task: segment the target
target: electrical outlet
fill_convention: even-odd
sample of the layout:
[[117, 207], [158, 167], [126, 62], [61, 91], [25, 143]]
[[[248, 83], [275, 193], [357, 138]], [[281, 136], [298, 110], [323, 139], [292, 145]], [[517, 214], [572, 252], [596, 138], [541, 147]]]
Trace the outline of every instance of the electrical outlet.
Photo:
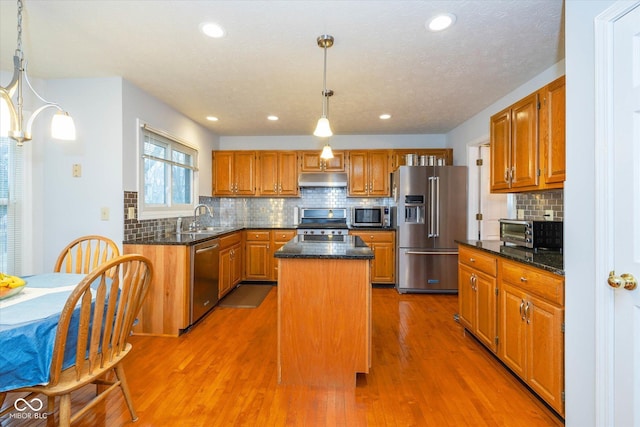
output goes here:
[[73, 164], [72, 171], [72, 176], [75, 177], [81, 177], [82, 170], [81, 165], [82, 164]]
[[101, 220], [105, 221], [109, 220], [109, 208], [107, 207], [102, 207], [101, 210]]
[[524, 209], [517, 209], [517, 219], [522, 220], [524, 219], [525, 211]]
[[135, 208], [133, 207], [129, 207], [127, 211], [127, 219], [135, 219]]
[[545, 210], [544, 217], [546, 221], [553, 221], [554, 219], [554, 211], [552, 210]]

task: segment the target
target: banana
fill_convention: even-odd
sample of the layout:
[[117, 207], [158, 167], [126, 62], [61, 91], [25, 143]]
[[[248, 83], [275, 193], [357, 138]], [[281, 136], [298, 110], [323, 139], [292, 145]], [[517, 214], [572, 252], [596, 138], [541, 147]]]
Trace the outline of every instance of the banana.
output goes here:
[[13, 276], [2, 273], [0, 273], [0, 288], [17, 288], [25, 285], [25, 280], [17, 276]]

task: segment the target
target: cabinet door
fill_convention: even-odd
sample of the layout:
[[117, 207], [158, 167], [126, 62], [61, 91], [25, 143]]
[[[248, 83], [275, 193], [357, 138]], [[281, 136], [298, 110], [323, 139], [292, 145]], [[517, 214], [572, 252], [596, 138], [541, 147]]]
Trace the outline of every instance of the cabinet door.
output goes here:
[[300, 152], [301, 160], [300, 172], [320, 172], [324, 171], [331, 172], [344, 172], [345, 170], [344, 152], [333, 150], [334, 158], [326, 160], [320, 158], [320, 151], [308, 152]]
[[290, 152], [283, 152], [279, 153], [278, 172], [279, 181], [278, 182], [278, 194], [282, 196], [298, 196], [298, 184], [297, 161], [297, 153], [292, 151]]
[[245, 276], [247, 280], [270, 280], [271, 276], [269, 253], [269, 241], [247, 241], [245, 248], [245, 268], [246, 272]]
[[502, 281], [500, 293], [500, 308], [499, 312], [500, 332], [499, 355], [500, 359], [518, 375], [525, 380], [526, 359], [525, 344], [525, 330], [526, 324], [524, 320], [525, 314], [526, 294], [517, 288]]
[[527, 382], [543, 399], [561, 413], [563, 412], [562, 396], [564, 372], [564, 337], [562, 331], [562, 325], [564, 317], [564, 310], [530, 295], [528, 299], [527, 320]]
[[232, 288], [236, 285], [242, 281], [242, 265], [243, 259], [242, 246], [239, 244], [235, 244], [231, 249], [230, 269], [231, 287]]
[[233, 175], [233, 165], [234, 157], [233, 152], [227, 151], [217, 151], [213, 153], [213, 191], [214, 195], [223, 196], [234, 195], [234, 187], [235, 181]]
[[511, 189], [526, 187], [537, 186], [538, 182], [538, 93], [536, 92], [524, 98], [512, 106], [511, 153]]
[[509, 173], [511, 153], [511, 146], [510, 142], [511, 138], [511, 114], [510, 109], [507, 109], [491, 117], [490, 126], [491, 181], [491, 191], [503, 191], [509, 189]]
[[367, 166], [368, 157], [366, 152], [359, 152], [351, 151], [349, 154], [349, 195], [367, 196], [368, 185]]
[[474, 326], [473, 322], [475, 318], [475, 296], [473, 288], [474, 286], [474, 270], [462, 264], [459, 264], [458, 273], [458, 297], [459, 305], [460, 323], [466, 328], [473, 332]]
[[234, 168], [234, 175], [236, 186], [234, 194], [239, 195], [254, 195], [256, 191], [255, 178], [256, 173], [255, 168], [256, 161], [255, 160], [256, 155], [254, 151], [235, 151]]
[[219, 269], [220, 273], [219, 280], [219, 292], [218, 297], [221, 298], [227, 293], [232, 286], [232, 276], [231, 249], [225, 249], [220, 251], [219, 257]]
[[368, 196], [389, 196], [389, 187], [390, 183], [389, 168], [389, 154], [386, 150], [381, 152], [373, 151], [369, 153], [368, 168]]
[[324, 165], [323, 166], [323, 170], [329, 172], [345, 172], [345, 156], [344, 152], [337, 151], [333, 151], [334, 156], [333, 159], [323, 160]]
[[475, 280], [475, 295], [476, 299], [475, 322], [475, 334], [478, 339], [494, 352], [496, 352], [497, 348], [496, 338], [497, 334], [496, 317], [496, 279], [477, 272]]
[[546, 188], [562, 188], [566, 175], [565, 158], [566, 160], [565, 135], [565, 114], [566, 110], [565, 93], [565, 78], [564, 76], [551, 83], [545, 88], [542, 101], [543, 107], [540, 119], [540, 126], [541, 154], [543, 163], [542, 168]]
[[258, 176], [257, 181], [258, 191], [258, 195], [264, 195], [273, 196], [278, 194], [279, 177], [278, 152], [260, 152], [258, 156], [258, 162], [257, 166]]
[[371, 281], [374, 283], [395, 283], [395, 245], [391, 243], [377, 243], [373, 245], [374, 259], [371, 264]]

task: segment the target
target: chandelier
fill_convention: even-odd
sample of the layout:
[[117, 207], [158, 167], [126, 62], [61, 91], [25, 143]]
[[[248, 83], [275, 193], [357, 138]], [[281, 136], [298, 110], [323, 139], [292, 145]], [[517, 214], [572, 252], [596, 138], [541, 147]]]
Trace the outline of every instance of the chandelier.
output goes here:
[[[53, 117], [51, 125], [51, 136], [56, 139], [67, 140], [76, 140], [75, 126], [72, 118], [59, 104], [47, 101], [35, 91], [29, 80], [27, 73], [27, 64], [22, 49], [22, 15], [23, 7], [22, 0], [17, 0], [17, 46], [14, 56], [14, 71], [12, 79], [6, 87], [0, 86], [0, 96], [1, 132], [2, 136], [8, 136], [16, 141], [18, 146], [22, 146], [24, 141], [32, 140], [32, 128], [35, 118], [44, 110], [50, 107], [56, 108], [58, 111]], [[33, 93], [44, 104], [34, 111], [25, 123], [23, 107], [23, 91], [25, 84]], [[16, 95], [15, 103], [12, 99]]]

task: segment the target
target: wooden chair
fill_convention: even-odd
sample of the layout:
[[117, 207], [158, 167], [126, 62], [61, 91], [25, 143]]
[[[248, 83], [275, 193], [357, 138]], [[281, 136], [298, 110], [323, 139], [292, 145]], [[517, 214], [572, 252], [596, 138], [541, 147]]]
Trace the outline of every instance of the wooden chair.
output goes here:
[[102, 236], [94, 235], [88, 235], [77, 238], [66, 246], [59, 255], [54, 267], [54, 272], [59, 272], [85, 274], [89, 273], [103, 263], [111, 259], [120, 255], [118, 247], [112, 240]]
[[[28, 387], [7, 391], [31, 393], [24, 398], [28, 401], [39, 393], [48, 396], [48, 423], [52, 424], [56, 397], [60, 397], [59, 408], [59, 426], [67, 426], [85, 413], [119, 387], [122, 391], [133, 421], [137, 419], [121, 361], [133, 349], [128, 340], [134, 322], [149, 288], [152, 272], [152, 265], [148, 259], [140, 255], [122, 255], [104, 263], [87, 275], [76, 287], [68, 298], [60, 317], [55, 338], [48, 385]], [[71, 392], [91, 383], [99, 385], [96, 397], [71, 416]], [[66, 348], [68, 358], [73, 358], [73, 366], [63, 369]], [[10, 407], [0, 412], [0, 416], [14, 409]], [[108, 375], [112, 380], [106, 381]], [[0, 401], [6, 396], [1, 396]]]

